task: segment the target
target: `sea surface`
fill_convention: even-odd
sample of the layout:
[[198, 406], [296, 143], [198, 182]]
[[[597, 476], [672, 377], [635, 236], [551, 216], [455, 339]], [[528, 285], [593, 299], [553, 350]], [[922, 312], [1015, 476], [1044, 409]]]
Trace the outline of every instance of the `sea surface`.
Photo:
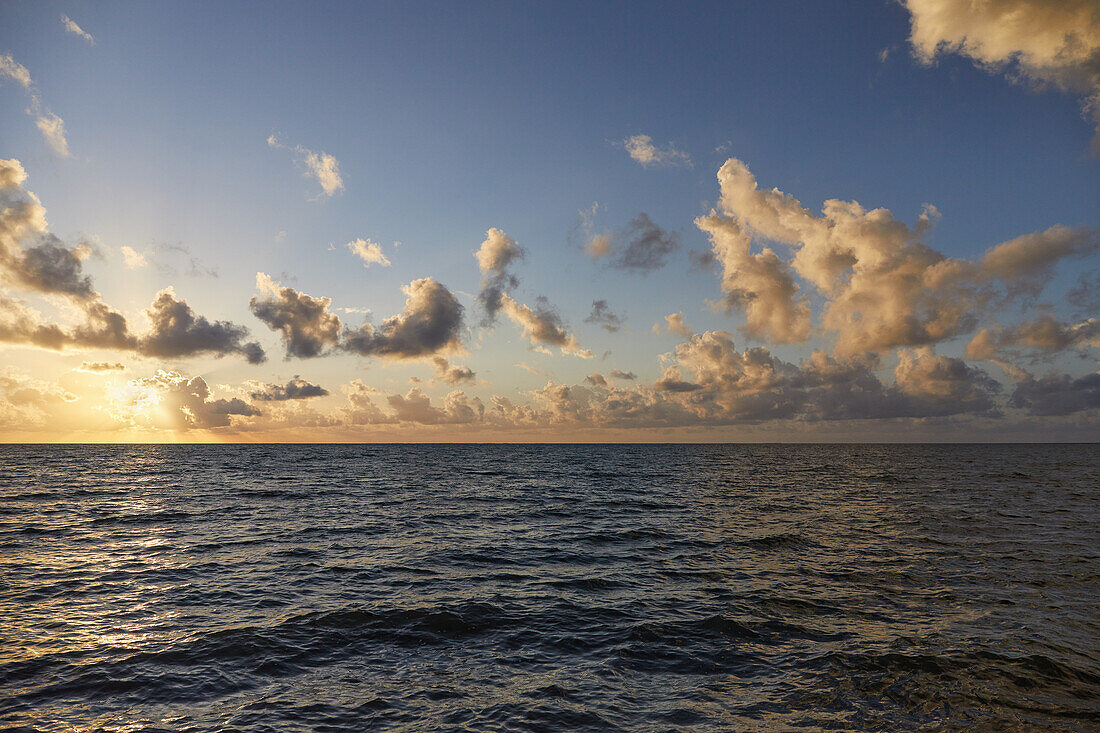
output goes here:
[[906, 446], [886, 445], [270, 446], [0, 446], [0, 730], [92, 731], [888, 730], [1100, 730], [1100, 448], [1094, 445]]

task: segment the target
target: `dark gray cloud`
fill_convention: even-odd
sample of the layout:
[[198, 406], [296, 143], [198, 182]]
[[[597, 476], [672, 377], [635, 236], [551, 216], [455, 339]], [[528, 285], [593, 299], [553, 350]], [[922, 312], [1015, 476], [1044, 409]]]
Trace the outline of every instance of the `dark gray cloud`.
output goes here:
[[669, 255], [680, 247], [679, 235], [674, 232], [668, 232], [653, 222], [645, 212], [638, 214], [627, 226], [617, 239], [610, 264], [618, 268], [646, 274], [664, 266]]
[[65, 246], [52, 235], [46, 234], [40, 238], [40, 243], [19, 253], [10, 253], [5, 258], [3, 270], [10, 282], [24, 289], [41, 293], [65, 295], [78, 300], [88, 300], [97, 297], [90, 277], [83, 272], [82, 250], [74, 250]]
[[258, 401], [282, 401], [306, 399], [330, 395], [329, 391], [319, 385], [313, 384], [296, 376], [283, 385], [271, 384], [264, 384], [250, 394], [251, 399]]
[[1068, 415], [1076, 412], [1100, 408], [1100, 373], [1092, 373], [1079, 378], [1074, 378], [1066, 374], [1050, 375], [1038, 379], [1030, 377], [1018, 383], [1009, 403], [1013, 407], [1028, 410], [1032, 415], [1057, 416]]
[[249, 302], [250, 311], [271, 329], [281, 334], [286, 350], [286, 357], [309, 358], [316, 357], [339, 344], [341, 325], [339, 317], [329, 312], [331, 300], [326, 297], [315, 298], [289, 287], [280, 286], [263, 273], [257, 273], [257, 287], [266, 294], [267, 298], [252, 297]]
[[609, 332], [617, 332], [622, 326], [624, 319], [613, 312], [606, 301], [601, 299], [592, 301], [592, 310], [589, 316], [585, 318], [585, 323], [594, 323], [598, 324], [605, 330]]
[[436, 378], [448, 384], [453, 385], [464, 383], [473, 383], [475, 380], [475, 372], [469, 368], [457, 365], [453, 365], [445, 358], [441, 356], [437, 356], [432, 359], [435, 371]]
[[403, 312], [387, 319], [377, 329], [369, 323], [353, 331], [345, 332], [342, 348], [361, 355], [405, 359], [419, 358], [461, 346], [463, 307], [446, 287], [431, 278], [421, 278], [402, 288], [407, 296]]
[[140, 339], [138, 349], [143, 355], [159, 357], [178, 357], [211, 354], [219, 357], [234, 353], [242, 354], [250, 364], [262, 363], [266, 358], [262, 347], [256, 342], [244, 342], [249, 332], [247, 328], [225, 321], [210, 321], [203, 316], [197, 316], [193, 310], [185, 301], [176, 299], [172, 289], [168, 288], [159, 292], [153, 303], [146, 311], [152, 325], [152, 331]]
[[614, 369], [609, 372], [608, 376], [614, 379], [629, 381], [637, 379], [637, 375], [633, 372]]
[[610, 386], [606, 378], [600, 373], [596, 372], [585, 377], [585, 383], [598, 387], [606, 387]]

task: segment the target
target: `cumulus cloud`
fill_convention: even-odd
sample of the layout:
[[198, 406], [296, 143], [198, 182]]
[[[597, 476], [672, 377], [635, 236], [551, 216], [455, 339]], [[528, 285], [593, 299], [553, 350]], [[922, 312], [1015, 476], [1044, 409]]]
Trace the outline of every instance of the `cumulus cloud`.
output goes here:
[[1033, 294], [1038, 292], [1050, 278], [1054, 265], [1065, 257], [1087, 255], [1100, 251], [1100, 231], [1088, 228], [1073, 228], [1057, 225], [1043, 231], [1026, 234], [1000, 244], [986, 252], [978, 265], [986, 277], [1002, 279], [1013, 287]]
[[617, 331], [621, 328], [624, 319], [613, 312], [608, 304], [606, 300], [601, 299], [592, 301], [592, 310], [589, 316], [585, 318], [585, 323], [595, 323], [605, 330], [612, 333]]
[[[471, 398], [458, 389], [445, 396], [441, 405], [432, 404], [431, 398], [415, 386], [405, 394], [387, 394], [366, 385], [358, 379], [343, 388], [350, 404], [344, 411], [347, 422], [354, 425], [389, 425], [398, 423], [417, 425], [451, 425], [481, 422], [485, 415], [485, 407], [479, 398]], [[388, 410], [375, 403], [376, 398], [389, 409]]]
[[609, 372], [608, 376], [614, 379], [628, 381], [637, 380], [637, 375], [633, 372], [614, 369]]
[[664, 148], [657, 147], [649, 135], [639, 134], [626, 138], [621, 143], [632, 159], [639, 163], [644, 167], [661, 166], [676, 166], [680, 165], [691, 167], [692, 163], [689, 154], [677, 149], [671, 142]]
[[551, 308], [547, 300], [541, 297], [537, 300], [535, 309], [518, 303], [507, 295], [502, 295], [502, 308], [506, 316], [522, 329], [522, 335], [538, 348], [549, 346], [557, 346], [563, 354], [578, 356], [582, 358], [593, 358], [592, 352], [582, 348], [576, 338], [565, 330], [562, 320], [559, 314]]
[[502, 298], [513, 291], [519, 284], [518, 277], [510, 270], [511, 266], [525, 256], [525, 250], [504, 232], [496, 228], [490, 228], [486, 233], [486, 237], [475, 254], [482, 276], [481, 290], [478, 295], [478, 300], [486, 312], [486, 325], [493, 322], [502, 305]]
[[402, 314], [387, 318], [377, 329], [368, 323], [358, 329], [344, 333], [343, 349], [365, 356], [377, 356], [395, 359], [411, 359], [430, 356], [442, 351], [461, 349], [461, 332], [463, 307], [446, 287], [431, 278], [420, 278], [401, 288], [407, 297]]
[[92, 35], [83, 30], [77, 23], [70, 18], [66, 14], [62, 13], [60, 17], [63, 26], [67, 32], [75, 35], [81, 38], [90, 45], [95, 45], [95, 40]]
[[176, 298], [173, 288], [169, 287], [159, 292], [151, 305], [145, 312], [152, 325], [151, 331], [139, 341], [139, 349], [144, 355], [169, 358], [202, 354], [211, 354], [218, 357], [234, 353], [242, 354], [250, 364], [262, 363], [266, 358], [262, 347], [256, 342], [244, 342], [249, 332], [247, 328], [225, 321], [209, 321], [206, 317], [197, 315], [185, 301]]
[[1009, 403], [1013, 407], [1024, 409], [1032, 414], [1047, 416], [1061, 416], [1083, 411], [1100, 409], [1100, 373], [1093, 373], [1077, 378], [1064, 374], [1050, 375], [1037, 379], [1029, 375], [1018, 383]]
[[337, 159], [328, 153], [311, 150], [300, 145], [290, 147], [280, 142], [275, 134], [268, 136], [267, 142], [270, 147], [278, 149], [290, 150], [295, 154], [297, 162], [304, 167], [306, 177], [315, 179], [323, 191], [317, 197], [332, 197], [337, 193], [344, 190], [344, 185]]
[[100, 348], [130, 351], [147, 356], [187, 357], [199, 354], [225, 355], [238, 352], [253, 364], [265, 359], [259, 343], [243, 341], [248, 329], [223, 321], [212, 322], [197, 314], [182, 300], [176, 299], [170, 288], [160, 292], [147, 313], [153, 328], [141, 338], [131, 334], [125, 317], [104, 303], [82, 266], [92, 250], [85, 244], [71, 249], [49, 232], [44, 209], [35, 195], [21, 187], [27, 175], [18, 161], [0, 161], [0, 279], [9, 285], [37, 295], [64, 297], [83, 316], [84, 322], [70, 329], [49, 323], [25, 305], [6, 296], [0, 296], [0, 340], [51, 349], [76, 348]]
[[339, 317], [329, 311], [331, 299], [324, 297], [313, 297], [277, 283], [264, 273], [258, 272], [256, 281], [257, 287], [265, 297], [253, 296], [249, 302], [249, 310], [271, 329], [280, 333], [286, 350], [286, 357], [309, 358], [315, 357], [339, 345], [341, 324]]
[[473, 383], [475, 380], [475, 374], [470, 368], [457, 365], [452, 365], [445, 357], [437, 356], [432, 358], [436, 378], [452, 386], [463, 383]]
[[[1056, 226], [1011, 240], [991, 249], [978, 263], [943, 256], [922, 241], [940, 214], [928, 205], [913, 228], [898, 220], [886, 209], [867, 210], [856, 202], [826, 200], [820, 217], [805, 209], [797, 199], [777, 189], [761, 190], [745, 163], [731, 158], [718, 170], [721, 214], [714, 212], [696, 223], [710, 234], [723, 269], [723, 285], [729, 306], [746, 311], [748, 335], [782, 343], [803, 340], [811, 331], [809, 305], [792, 278], [796, 275], [811, 285], [824, 300], [820, 325], [835, 336], [835, 351], [840, 356], [933, 344], [974, 331], [980, 315], [992, 304], [1025, 293], [1037, 293], [1049, 280], [1054, 263], [1063, 258], [1097, 251], [1097, 235], [1091, 230]], [[769, 248], [752, 255], [747, 244], [760, 239], [778, 243], [794, 253], [788, 261]]]
[[283, 385], [259, 383], [249, 395], [253, 401], [276, 402], [306, 399], [330, 395], [329, 391], [319, 385], [313, 384], [296, 376]]
[[972, 59], [978, 66], [994, 72], [1003, 71], [1013, 78], [1039, 85], [1052, 85], [1064, 91], [1081, 95], [1083, 108], [1097, 124], [1098, 135], [1094, 142], [1100, 145], [1100, 8], [1094, 0], [992, 0], [985, 2], [970, 0], [904, 0], [912, 16], [910, 40], [917, 59], [931, 64], [939, 53], [956, 53]]
[[364, 262], [364, 266], [369, 268], [370, 264], [377, 264], [383, 267], [389, 267], [391, 264], [390, 260], [383, 254], [380, 245], [369, 239], [359, 238], [347, 244], [347, 247]]
[[[678, 312], [665, 316], [666, 326], [666, 332], [678, 335], [684, 338], [689, 338], [693, 335], [694, 331], [686, 322], [682, 313]], [[659, 326], [654, 327], [659, 329]]]
[[201, 375], [189, 378], [177, 371], [157, 370], [153, 376], [131, 380], [112, 394], [112, 412], [117, 419], [138, 427], [184, 431], [189, 429], [226, 427], [232, 424], [231, 416], [259, 416], [261, 412], [239, 398], [225, 399], [211, 397], [211, 390]]
[[967, 356], [974, 359], [996, 361], [1017, 358], [1021, 350], [1051, 354], [1069, 349], [1088, 346], [1100, 347], [1100, 318], [1090, 318], [1078, 323], [1065, 323], [1049, 315], [1042, 315], [1035, 319], [1010, 328], [996, 327], [980, 329], [967, 345]]
[[124, 259], [124, 265], [126, 269], [137, 269], [148, 265], [148, 261], [145, 255], [128, 246], [123, 245], [120, 249]]
[[695, 224], [710, 236], [715, 259], [722, 268], [722, 289], [727, 310], [738, 309], [745, 313], [746, 323], [741, 330], [748, 336], [762, 340], [780, 343], [796, 343], [806, 340], [810, 333], [810, 305], [807, 297], [800, 294], [790, 266], [768, 247], [755, 254], [751, 253], [751, 238], [736, 220], [713, 213], [707, 216], [697, 218]]
[[0, 426], [8, 430], [22, 430], [47, 427], [56, 423], [59, 416], [65, 414], [68, 407], [78, 400], [78, 396], [58, 385], [8, 370], [0, 373]]
[[0, 54], [0, 80], [5, 78], [15, 82], [26, 90], [30, 103], [26, 113], [35, 117], [36, 125], [50, 148], [60, 157], [68, 157], [70, 153], [65, 135], [64, 123], [61, 118], [46, 108], [27, 68], [16, 61], [10, 54]]

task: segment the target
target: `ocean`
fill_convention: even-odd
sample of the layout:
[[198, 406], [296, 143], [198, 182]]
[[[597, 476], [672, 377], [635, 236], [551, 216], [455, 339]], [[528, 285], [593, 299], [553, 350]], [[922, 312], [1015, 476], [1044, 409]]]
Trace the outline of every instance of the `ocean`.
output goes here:
[[1100, 462], [1095, 445], [164, 445], [156, 446], [0, 446], [0, 729], [56, 731], [935, 730], [1100, 730]]

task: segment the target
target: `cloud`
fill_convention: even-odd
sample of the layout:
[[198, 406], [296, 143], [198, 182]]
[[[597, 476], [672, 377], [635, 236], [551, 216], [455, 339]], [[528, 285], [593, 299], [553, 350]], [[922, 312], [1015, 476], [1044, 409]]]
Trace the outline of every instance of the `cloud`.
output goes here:
[[[471, 398], [461, 391], [453, 391], [444, 398], [442, 406], [433, 405], [430, 398], [415, 386], [406, 394], [385, 394], [364, 384], [358, 379], [343, 388], [350, 406], [344, 410], [347, 422], [357, 425], [383, 425], [400, 423], [422, 425], [467, 424], [481, 422], [485, 415], [485, 407], [479, 398]], [[388, 413], [373, 401], [377, 396], [389, 407]]]
[[[716, 211], [696, 223], [710, 234], [723, 267], [723, 285], [728, 305], [747, 312], [746, 333], [781, 343], [803, 340], [811, 332], [809, 306], [792, 278], [796, 275], [814, 288], [824, 301], [820, 325], [835, 336], [835, 351], [840, 356], [935, 344], [975, 330], [979, 317], [994, 304], [1027, 293], [1037, 293], [1049, 281], [1054, 263], [1063, 258], [1097, 251], [1097, 235], [1091, 230], [1057, 226], [1011, 240], [991, 249], [978, 263], [943, 256], [922, 241], [939, 216], [935, 208], [927, 205], [913, 228], [898, 220], [886, 209], [865, 210], [859, 203], [827, 199], [819, 217], [804, 208], [797, 199], [777, 189], [761, 190], [745, 163], [731, 157], [718, 171], [721, 216]], [[787, 260], [768, 248], [753, 256], [748, 243], [759, 238], [783, 245], [794, 254]]]
[[486, 233], [486, 237], [475, 254], [482, 276], [481, 290], [478, 295], [478, 301], [486, 312], [485, 325], [491, 324], [502, 306], [502, 297], [518, 287], [519, 281], [517, 276], [510, 271], [510, 267], [525, 256], [525, 250], [504, 232], [496, 228], [490, 228]]
[[613, 239], [608, 232], [594, 232], [594, 226], [595, 218], [600, 207], [599, 202], [594, 202], [590, 209], [579, 211], [579, 221], [574, 233], [578, 230], [582, 232], [584, 237], [583, 249], [588, 255], [596, 259], [610, 255], [612, 251]]
[[613, 267], [647, 274], [666, 265], [667, 256], [680, 247], [679, 236], [675, 233], [666, 231], [651, 220], [647, 214], [643, 212], [630, 221], [613, 248], [613, 256], [610, 263]]
[[581, 348], [576, 338], [565, 330], [561, 318], [549, 305], [548, 301], [541, 297], [537, 300], [535, 309], [520, 304], [505, 294], [502, 298], [502, 308], [506, 316], [522, 328], [522, 335], [536, 346], [542, 345], [557, 346], [563, 354], [578, 356], [582, 358], [593, 358], [592, 352]]
[[585, 377], [585, 383], [593, 386], [602, 387], [608, 387], [610, 386], [606, 378], [602, 374], [595, 372]]
[[369, 268], [370, 264], [377, 264], [383, 267], [389, 267], [391, 264], [390, 260], [383, 254], [380, 245], [369, 239], [359, 238], [347, 244], [347, 247], [364, 262], [364, 266]]
[[366, 356], [377, 356], [395, 359], [411, 359], [434, 355], [438, 352], [461, 349], [460, 333], [462, 324], [463, 308], [447, 288], [431, 278], [420, 278], [401, 288], [407, 297], [402, 314], [387, 318], [377, 329], [368, 323], [358, 329], [345, 332], [342, 349]]
[[613, 312], [610, 308], [606, 300], [600, 300], [592, 301], [592, 311], [589, 316], [585, 318], [585, 323], [597, 323], [605, 330], [612, 333], [617, 331], [621, 328], [624, 319]]
[[30, 89], [33, 85], [33, 81], [27, 68], [13, 59], [12, 54], [8, 54], [0, 54], [0, 78], [7, 78], [17, 83], [26, 89]]
[[280, 333], [286, 350], [286, 357], [309, 358], [316, 357], [338, 345], [340, 339], [341, 323], [339, 317], [328, 311], [331, 301], [328, 297], [315, 298], [289, 287], [281, 286], [264, 273], [257, 272], [257, 289], [267, 297], [262, 299], [254, 295], [249, 302], [249, 310], [271, 329]]
[[1055, 264], [1066, 257], [1088, 255], [1100, 250], [1100, 231], [1087, 228], [1073, 228], [1057, 225], [1043, 231], [1026, 234], [1000, 244], [986, 252], [979, 264], [982, 273], [988, 277], [1001, 279], [1020, 289], [1033, 294], [1037, 293], [1050, 278]]
[[992, 327], [979, 330], [967, 345], [966, 353], [968, 357], [981, 360], [1002, 361], [1011, 357], [1018, 358], [1018, 352], [1023, 349], [1051, 354], [1074, 348], [1089, 346], [1100, 348], [1100, 318], [1091, 318], [1075, 324], [1065, 323], [1049, 315], [1043, 315], [1035, 319], [1012, 328]]
[[632, 159], [639, 163], [644, 167], [659, 166], [676, 166], [680, 165], [691, 167], [692, 163], [688, 154], [677, 149], [670, 143], [663, 149], [656, 146], [649, 135], [640, 134], [626, 138], [621, 143]]
[[678, 335], [684, 338], [689, 338], [693, 335], [694, 331], [685, 321], [682, 313], [679, 312], [665, 316], [666, 326], [666, 332]]
[[98, 374], [101, 373], [108, 373], [114, 371], [123, 371], [127, 368], [122, 363], [114, 362], [93, 362], [83, 361], [80, 366], [75, 369], [75, 371]]
[[386, 397], [386, 401], [392, 410], [394, 418], [398, 421], [425, 425], [446, 424], [464, 424], [478, 421], [484, 416], [484, 406], [479, 398], [469, 398], [463, 391], [455, 391], [448, 394], [444, 399], [442, 407], [433, 406], [429, 397], [419, 389], [414, 387], [404, 396], [394, 394]]
[[1003, 71], [1013, 78], [1039, 85], [1052, 85], [1064, 91], [1081, 95], [1083, 108], [1097, 124], [1096, 144], [1100, 144], [1100, 9], [1094, 0], [1003, 0], [984, 2], [969, 0], [904, 0], [912, 16], [910, 40], [914, 53], [921, 62], [931, 65], [939, 54], [956, 53], [970, 58], [980, 67], [993, 72]]
[[452, 386], [462, 383], [473, 383], [475, 380], [475, 374], [470, 368], [451, 364], [445, 357], [437, 356], [432, 359], [435, 371], [436, 378]]
[[261, 412], [239, 398], [225, 399], [212, 399], [210, 388], [201, 376], [189, 378], [177, 371], [157, 370], [153, 376], [131, 380], [113, 392], [111, 410], [115, 419], [133, 426], [182, 431], [199, 428], [205, 429], [231, 426], [231, 416], [259, 416]]
[[1054, 416], [1068, 415], [1076, 412], [1100, 409], [1100, 373], [1092, 373], [1079, 378], [1074, 378], [1066, 374], [1050, 375], [1037, 379], [1029, 375], [1018, 384], [1009, 402], [1012, 407], [1024, 409], [1035, 415]]
[[152, 325], [152, 331], [139, 341], [139, 350], [143, 355], [161, 357], [176, 357], [209, 354], [219, 357], [234, 353], [242, 354], [250, 364], [259, 364], [267, 359], [262, 348], [257, 342], [243, 342], [249, 332], [247, 328], [225, 321], [210, 321], [203, 316], [197, 316], [185, 301], [177, 299], [172, 288], [168, 287], [159, 292], [151, 305], [145, 312]]
[[90, 45], [95, 46], [95, 40], [92, 35], [83, 30], [79, 25], [65, 14], [63, 12], [60, 16], [62, 24], [67, 32], [78, 36], [84, 40]]
[[147, 266], [148, 262], [146, 256], [142, 253], [138, 252], [132, 248], [124, 245], [120, 249], [124, 259], [124, 265], [126, 269], [136, 269]]
[[762, 340], [780, 343], [796, 343], [806, 340], [810, 333], [810, 306], [807, 297], [799, 295], [799, 288], [789, 265], [770, 249], [766, 248], [755, 254], [751, 253], [751, 239], [735, 219], [721, 216], [713, 212], [708, 216], [695, 219], [696, 225], [711, 237], [714, 257], [722, 269], [722, 290], [725, 294], [726, 311], [737, 308], [746, 314], [746, 323], [741, 330], [747, 335]]
[[130, 351], [146, 356], [188, 357], [200, 354], [224, 355], [238, 352], [251, 363], [260, 363], [266, 357], [258, 343], [243, 341], [248, 329], [225, 321], [212, 322], [195, 314], [185, 301], [176, 299], [171, 288], [161, 291], [147, 312], [153, 328], [141, 338], [131, 334], [125, 317], [103, 302], [83, 268], [83, 262], [92, 252], [87, 244], [71, 249], [49, 232], [44, 208], [34, 194], [21, 188], [27, 174], [18, 161], [0, 161], [0, 281], [40, 296], [62, 296], [83, 316], [83, 322], [70, 329], [48, 323], [22, 303], [0, 295], [0, 341], [52, 349], [75, 348], [97, 348]]
[[290, 150], [295, 153], [297, 162], [304, 167], [306, 177], [315, 179], [321, 187], [322, 191], [317, 198], [324, 196], [331, 197], [344, 190], [344, 185], [337, 159], [328, 153], [311, 150], [300, 145], [289, 147], [281, 143], [273, 133], [267, 139], [267, 143], [271, 148]]
[[50, 148], [60, 157], [69, 157], [69, 150], [62, 119], [46, 108], [27, 68], [16, 61], [10, 54], [0, 54], [0, 79], [6, 78], [16, 82], [26, 90], [31, 104], [26, 112], [36, 118], [36, 125]]
[[251, 399], [256, 401], [275, 402], [306, 399], [330, 395], [329, 391], [318, 385], [313, 384], [296, 376], [285, 385], [269, 384], [259, 384], [250, 394]]
[[70, 156], [67, 140], [65, 134], [64, 121], [57, 115], [51, 112], [45, 112], [36, 118], [36, 125], [51, 149], [60, 157], [64, 158]]
[[632, 381], [637, 379], [637, 375], [632, 372], [615, 369], [610, 371], [608, 375], [610, 378], [627, 381]]

